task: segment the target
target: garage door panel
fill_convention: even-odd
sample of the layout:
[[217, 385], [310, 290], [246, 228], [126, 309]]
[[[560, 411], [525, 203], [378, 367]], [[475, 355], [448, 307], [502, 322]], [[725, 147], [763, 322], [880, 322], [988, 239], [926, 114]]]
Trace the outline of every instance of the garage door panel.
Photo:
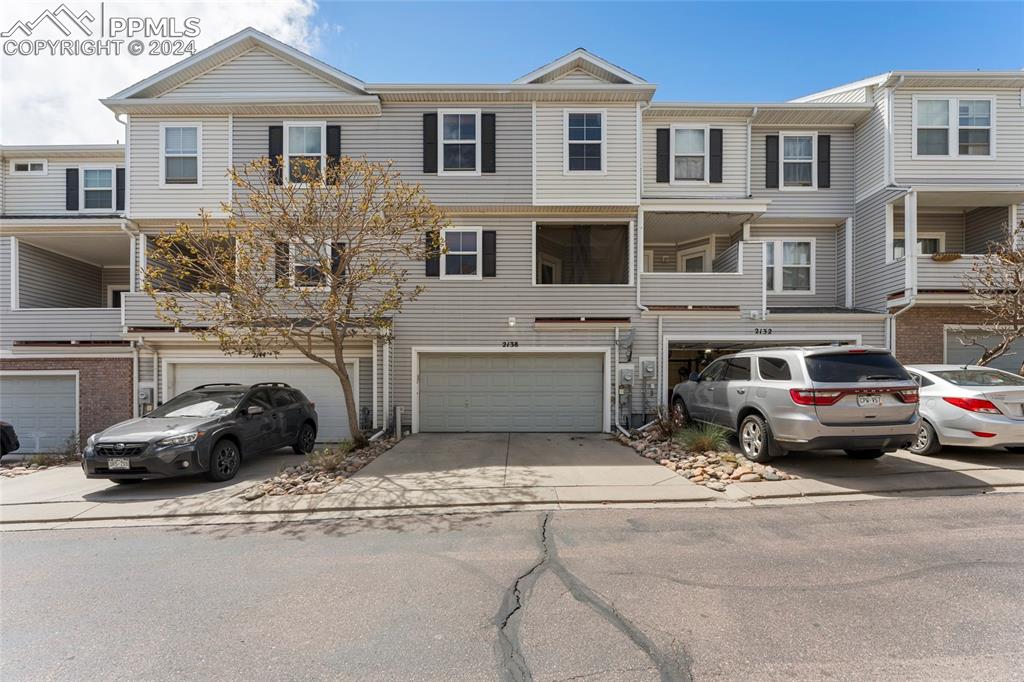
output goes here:
[[[960, 342], [959, 337], [974, 338], [985, 346], [990, 348], [994, 346], [1001, 340], [993, 336], [966, 334], [959, 334], [950, 330], [947, 334], [947, 362], [951, 364], [976, 364], [983, 350], [976, 346], [966, 345]], [[1024, 359], [1024, 339], [1015, 342], [1007, 353], [989, 363], [991, 367], [1017, 373]]]
[[419, 427], [421, 431], [549, 431], [562, 432], [602, 430], [604, 393], [603, 356], [596, 354], [544, 354], [517, 353], [513, 354], [421, 354], [420, 359]]
[[0, 418], [13, 424], [20, 442], [19, 454], [50, 453], [59, 451], [69, 438], [73, 436], [76, 428], [76, 378], [71, 375], [30, 375], [20, 376], [11, 375], [0, 377]]

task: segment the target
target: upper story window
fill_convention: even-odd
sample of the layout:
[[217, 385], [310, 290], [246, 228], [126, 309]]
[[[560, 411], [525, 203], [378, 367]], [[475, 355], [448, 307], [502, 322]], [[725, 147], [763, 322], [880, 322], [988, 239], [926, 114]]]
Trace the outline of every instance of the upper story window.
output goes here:
[[565, 147], [564, 152], [565, 162], [564, 171], [569, 173], [582, 172], [605, 172], [605, 148], [604, 139], [605, 117], [604, 111], [565, 111]]
[[80, 204], [83, 210], [114, 210], [114, 178], [115, 174], [113, 168], [82, 168], [83, 180], [81, 184], [81, 193]]
[[775, 293], [814, 293], [814, 240], [778, 240], [765, 242], [766, 263], [765, 286], [767, 291]]
[[481, 167], [480, 120], [481, 114], [480, 110], [440, 110], [438, 120], [440, 141], [439, 154], [439, 167], [442, 174], [456, 174], [479, 175]]
[[27, 160], [23, 161], [17, 160], [11, 160], [10, 173], [18, 175], [47, 175], [47, 160]]
[[284, 163], [287, 170], [289, 183], [302, 183], [322, 175], [325, 167], [326, 151], [326, 123], [314, 123], [301, 122], [297, 123], [285, 123], [284, 138]]
[[927, 157], [957, 158], [961, 157], [994, 158], [994, 98], [971, 98], [915, 96], [913, 102], [913, 116], [914, 158]]
[[816, 188], [815, 135], [806, 133], [794, 134], [780, 134], [782, 152], [780, 156], [781, 167], [781, 189], [792, 189], [796, 188], [811, 189]]
[[628, 225], [584, 224], [580, 225], [551, 224], [536, 226], [534, 244], [535, 285], [628, 285], [630, 281], [630, 241]]
[[476, 228], [459, 228], [442, 230], [443, 239], [446, 250], [442, 255], [441, 274], [442, 279], [452, 279], [456, 278], [475, 279], [481, 279], [480, 264], [481, 230]]
[[[328, 278], [330, 273], [345, 274], [338, 272], [345, 247], [343, 243], [328, 244], [324, 243], [318, 245], [311, 240], [298, 239], [288, 244], [288, 275], [290, 284], [295, 287], [304, 288], [326, 288], [329, 283]], [[326, 269], [329, 262], [330, 270]]]
[[197, 124], [161, 124], [161, 155], [162, 159], [161, 184], [178, 186], [185, 185], [200, 186], [200, 147], [201, 127]]
[[703, 182], [707, 180], [707, 152], [708, 148], [707, 139], [708, 129], [704, 127], [691, 128], [681, 127], [673, 127], [672, 134], [672, 182]]

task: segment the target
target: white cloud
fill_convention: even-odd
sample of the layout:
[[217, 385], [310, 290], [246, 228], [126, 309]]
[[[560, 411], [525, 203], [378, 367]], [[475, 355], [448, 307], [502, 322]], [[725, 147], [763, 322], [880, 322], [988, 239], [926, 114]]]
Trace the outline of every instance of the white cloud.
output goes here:
[[[114, 120], [112, 113], [98, 101], [185, 58], [181, 56], [120, 56], [0, 56], [0, 144], [58, 144], [123, 142], [124, 128]], [[308, 52], [316, 48], [323, 29], [313, 23], [316, 0], [272, 0], [218, 1], [170, 2], [103, 2], [105, 17], [174, 17], [179, 23], [188, 17], [199, 17], [200, 34], [196, 39], [196, 50], [202, 49], [248, 26], [252, 26], [286, 43]], [[0, 31], [5, 31], [18, 20], [30, 21], [46, 9], [57, 10], [61, 0], [42, 2], [0, 2]], [[77, 15], [86, 10], [95, 15], [98, 27], [101, 2], [69, 2], [65, 4]], [[32, 37], [65, 38], [51, 26], [39, 26]]]

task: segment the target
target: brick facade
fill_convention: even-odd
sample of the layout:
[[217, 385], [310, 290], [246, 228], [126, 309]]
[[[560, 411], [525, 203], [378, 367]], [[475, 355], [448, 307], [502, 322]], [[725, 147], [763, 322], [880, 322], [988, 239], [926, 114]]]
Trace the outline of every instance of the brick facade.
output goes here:
[[79, 435], [83, 444], [85, 438], [114, 424], [132, 417], [133, 407], [133, 363], [131, 358], [66, 358], [27, 359], [5, 358], [0, 360], [0, 370], [79, 370]]
[[957, 324], [970, 325], [984, 322], [983, 314], [964, 306], [917, 306], [896, 318], [896, 357], [905, 364], [920, 364], [943, 363], [945, 338], [944, 325], [953, 325]]

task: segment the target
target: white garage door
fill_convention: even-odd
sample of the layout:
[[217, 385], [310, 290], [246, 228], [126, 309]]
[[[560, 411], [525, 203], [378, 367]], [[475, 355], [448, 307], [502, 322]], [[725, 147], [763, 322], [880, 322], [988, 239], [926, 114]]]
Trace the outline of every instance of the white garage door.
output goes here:
[[[228, 362], [202, 363], [176, 362], [169, 364], [169, 371], [172, 375], [171, 394], [176, 394], [202, 384], [214, 382], [234, 382], [246, 384], [268, 381], [284, 382], [300, 390], [315, 403], [319, 422], [318, 442], [335, 442], [349, 439], [350, 434], [341, 386], [335, 374], [326, 368], [306, 362], [285, 363], [281, 362], [258, 362], [246, 363]], [[347, 365], [354, 385], [359, 386], [353, 365]]]
[[[959, 341], [959, 336], [967, 336], [968, 339], [975, 338], [987, 347], [993, 347], [997, 341], [996, 337], [977, 336], [949, 331], [947, 335], [947, 362], [951, 364], [976, 364], [982, 352], [977, 346], [965, 345]], [[1017, 340], [1007, 353], [989, 363], [988, 366], [1007, 371], [1017, 373], [1024, 362], [1024, 340]]]
[[590, 432], [603, 430], [603, 355], [578, 353], [536, 354], [517, 353], [497, 354], [430, 354], [419, 355], [419, 430], [426, 432], [495, 432], [506, 431], [529, 432]]
[[20, 441], [19, 454], [59, 452], [76, 430], [76, 378], [72, 375], [2, 375], [0, 379], [0, 419], [13, 425]]

